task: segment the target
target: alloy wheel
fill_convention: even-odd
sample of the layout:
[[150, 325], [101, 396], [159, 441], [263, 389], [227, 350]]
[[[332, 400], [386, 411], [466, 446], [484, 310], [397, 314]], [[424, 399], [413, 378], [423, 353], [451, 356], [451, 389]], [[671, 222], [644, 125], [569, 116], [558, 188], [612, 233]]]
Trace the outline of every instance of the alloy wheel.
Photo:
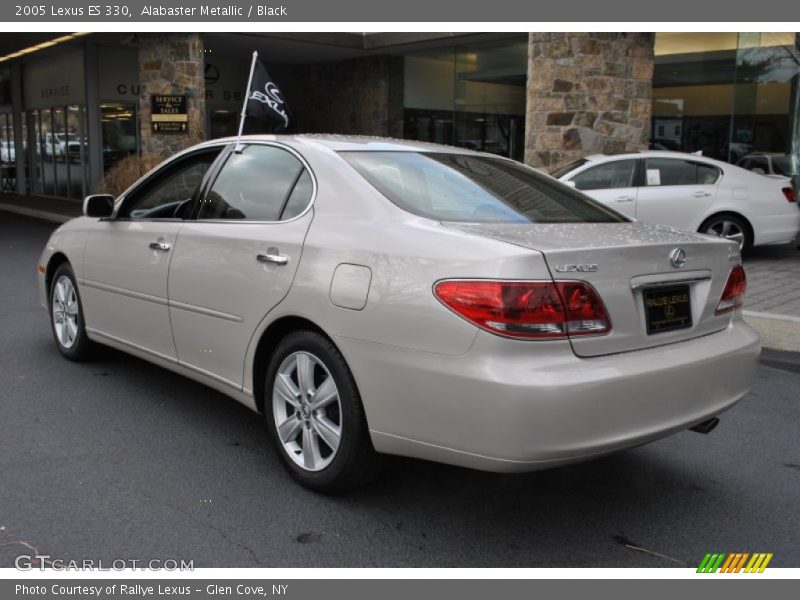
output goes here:
[[336, 455], [341, 441], [341, 402], [336, 384], [329, 370], [319, 358], [307, 351], [297, 351], [286, 357], [281, 364], [275, 376], [272, 397], [273, 415], [278, 436], [285, 452], [296, 464], [308, 471], [320, 471], [329, 465]]
[[735, 221], [727, 219], [720, 219], [712, 222], [706, 229], [705, 233], [737, 242], [741, 250], [745, 241], [745, 234], [740, 224]]
[[75, 344], [78, 337], [78, 317], [79, 313], [77, 293], [69, 277], [63, 275], [58, 278], [53, 289], [52, 305], [53, 325], [57, 339], [64, 349], [69, 349]]

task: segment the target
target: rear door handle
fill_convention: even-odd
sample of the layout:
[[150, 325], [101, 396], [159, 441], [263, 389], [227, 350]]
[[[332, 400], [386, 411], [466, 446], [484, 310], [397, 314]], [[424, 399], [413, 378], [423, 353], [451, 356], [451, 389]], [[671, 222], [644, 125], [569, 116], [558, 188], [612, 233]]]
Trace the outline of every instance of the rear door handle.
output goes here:
[[631, 196], [621, 196], [616, 199], [616, 201], [620, 203], [627, 202], [631, 202], [635, 199]]
[[257, 261], [263, 263], [271, 263], [279, 265], [286, 265], [289, 261], [289, 257], [285, 255], [279, 253], [278, 249], [274, 248], [269, 248], [266, 254], [258, 254], [256, 257]]
[[160, 240], [158, 241], [152, 242], [149, 244], [149, 248], [154, 250], [166, 252], [170, 250], [170, 244]]
[[697, 198], [710, 197], [712, 193], [708, 192], [698, 191], [694, 193], [693, 192], [693, 197]]

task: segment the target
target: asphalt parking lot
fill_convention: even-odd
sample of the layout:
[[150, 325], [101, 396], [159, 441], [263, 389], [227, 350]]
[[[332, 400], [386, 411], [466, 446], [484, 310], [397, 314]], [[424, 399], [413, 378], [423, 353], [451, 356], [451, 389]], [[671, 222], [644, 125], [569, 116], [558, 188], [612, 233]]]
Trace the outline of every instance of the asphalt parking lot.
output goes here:
[[367, 488], [343, 496], [325, 497], [303, 490], [290, 479], [269, 446], [260, 417], [218, 393], [138, 359], [110, 350], [94, 363], [75, 364], [62, 359], [52, 342], [45, 313], [38, 305], [35, 281], [36, 261], [53, 224], [0, 212], [0, 290], [3, 300], [0, 325], [0, 567], [13, 566], [15, 556], [35, 550], [59, 559], [192, 559], [196, 567], [282, 566], [287, 567], [568, 567], [651, 567], [696, 566], [706, 552], [774, 552], [771, 566], [800, 567], [798, 503], [800, 496], [800, 372], [763, 366], [751, 394], [722, 417], [721, 425], [709, 435], [685, 432], [656, 443], [589, 463], [526, 475], [494, 475], [405, 459], [391, 459], [381, 477]]

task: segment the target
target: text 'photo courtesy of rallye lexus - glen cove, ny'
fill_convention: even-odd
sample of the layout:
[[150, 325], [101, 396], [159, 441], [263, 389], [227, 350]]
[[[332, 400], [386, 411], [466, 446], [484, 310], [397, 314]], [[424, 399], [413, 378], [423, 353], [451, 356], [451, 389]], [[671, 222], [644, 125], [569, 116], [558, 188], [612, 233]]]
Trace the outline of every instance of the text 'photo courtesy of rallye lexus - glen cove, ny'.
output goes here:
[[[239, 136], [205, 142], [177, 153], [118, 196], [94, 195], [84, 199], [83, 215], [59, 227], [48, 240], [38, 266], [41, 302], [48, 312], [56, 345], [68, 360], [87, 360], [102, 344], [119, 349], [218, 389], [262, 415], [278, 455], [300, 484], [319, 491], [343, 491], [368, 482], [380, 470], [382, 454], [395, 454], [490, 471], [524, 472], [582, 461], [690, 429], [706, 433], [717, 425], [719, 415], [748, 393], [760, 354], [760, 336], [744, 322], [741, 312], [746, 285], [738, 240], [636, 221], [563, 182], [510, 159], [471, 150], [419, 142], [353, 136], [268, 134], [243, 136]], [[254, 54], [244, 115], [264, 116], [284, 130], [290, 115], [280, 92]]]

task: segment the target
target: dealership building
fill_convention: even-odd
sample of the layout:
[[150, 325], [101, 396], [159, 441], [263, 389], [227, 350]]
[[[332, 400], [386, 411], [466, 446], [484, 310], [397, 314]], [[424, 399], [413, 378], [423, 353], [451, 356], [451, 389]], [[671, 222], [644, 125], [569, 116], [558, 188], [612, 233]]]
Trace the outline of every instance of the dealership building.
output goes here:
[[[767, 157], [780, 169], [796, 170], [800, 151], [800, 33], [523, 33], [431, 33], [127, 33], [67, 34], [5, 33], [0, 41], [0, 135], [2, 192], [77, 200], [98, 189], [106, 171], [128, 155], [168, 154], [202, 140], [235, 134], [253, 50], [257, 50], [292, 110], [289, 133], [336, 133], [396, 137], [455, 145], [507, 156], [547, 170], [585, 155], [657, 148], [693, 152], [735, 163], [745, 159], [755, 168]], [[249, 120], [245, 132], [267, 131], [265, 123]]]

